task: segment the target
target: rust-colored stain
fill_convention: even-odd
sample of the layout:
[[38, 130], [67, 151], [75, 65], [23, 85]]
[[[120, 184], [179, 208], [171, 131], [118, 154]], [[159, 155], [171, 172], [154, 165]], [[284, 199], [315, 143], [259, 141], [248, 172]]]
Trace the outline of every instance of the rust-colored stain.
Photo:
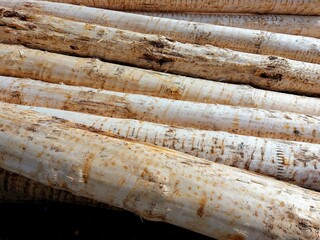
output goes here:
[[93, 30], [95, 27], [96, 26], [88, 23], [86, 23], [84, 27], [86, 31], [87, 30]]
[[244, 236], [239, 234], [236, 234], [231, 236], [227, 239], [232, 240], [243, 240], [246, 238]]
[[10, 93], [11, 99], [9, 101], [11, 102], [9, 103], [20, 104], [22, 103], [21, 97], [21, 93], [18, 91], [13, 91]]
[[179, 194], [179, 185], [180, 181], [178, 180], [177, 180], [174, 185], [173, 192], [176, 196], [177, 195]]
[[204, 209], [205, 211], [205, 206], [207, 202], [207, 197], [205, 192], [204, 192], [201, 199], [200, 198], [199, 207], [197, 211], [197, 215], [200, 217], [204, 217], [203, 216], [205, 212]]
[[85, 161], [83, 168], [83, 179], [84, 183], [87, 183], [88, 182], [89, 174], [92, 164], [93, 160], [95, 155], [93, 153], [89, 153], [86, 158]]
[[151, 172], [146, 168], [148, 167], [146, 167], [141, 174], [141, 178], [147, 180], [147, 181], [156, 183], [157, 181], [157, 177]]
[[176, 87], [168, 85], [169, 84], [165, 84], [161, 85], [160, 93], [161, 92], [163, 92], [163, 97], [169, 98], [176, 99], [178, 100], [182, 98], [182, 96], [180, 92], [180, 89]]

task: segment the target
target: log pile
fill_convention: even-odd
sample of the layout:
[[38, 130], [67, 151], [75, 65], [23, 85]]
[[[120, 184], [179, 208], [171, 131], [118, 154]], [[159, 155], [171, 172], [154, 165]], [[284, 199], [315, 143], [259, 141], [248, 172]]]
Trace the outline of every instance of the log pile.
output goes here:
[[48, 200], [128, 210], [145, 219], [170, 223], [218, 239], [320, 239], [320, 78], [320, 2], [316, 0], [278, 1], [215, 1], [93, 0], [0, 0], [0, 202], [12, 202]]

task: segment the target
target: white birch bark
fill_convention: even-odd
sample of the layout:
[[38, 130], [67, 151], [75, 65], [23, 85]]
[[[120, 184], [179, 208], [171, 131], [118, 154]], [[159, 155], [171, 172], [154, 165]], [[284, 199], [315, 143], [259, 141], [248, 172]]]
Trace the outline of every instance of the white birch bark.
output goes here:
[[214, 163], [170, 150], [118, 139], [79, 129], [71, 123], [19, 109], [2, 103], [0, 114], [0, 167], [38, 181], [43, 184], [72, 192], [77, 195], [89, 198], [131, 211], [147, 219], [167, 222], [219, 239], [318, 239], [320, 232], [320, 197], [318, 193], [238, 169]]
[[268, 14], [264, 15], [242, 14], [228, 14], [224, 13], [216, 14], [195, 13], [167, 12], [134, 12], [132, 13], [143, 15], [180, 20], [204, 23], [217, 25], [259, 30], [267, 31], [286, 34], [297, 35], [312, 37], [316, 38], [320, 38], [320, 16], [285, 15], [272, 15]]
[[206, 130], [219, 130], [244, 135], [248, 135], [283, 139], [316, 143], [320, 143], [320, 118], [315, 116], [276, 111], [271, 111], [252, 108], [238, 107], [214, 104], [197, 103], [185, 101], [172, 100], [135, 94], [131, 94], [101, 90], [91, 88], [62, 85], [46, 83], [39, 81], [6, 77], [0, 77], [0, 101], [4, 101], [13, 103], [81, 112], [110, 117], [141, 120], [170, 125], [185, 127], [189, 127]]
[[52, 83], [63, 83], [69, 85], [82, 86], [121, 92], [141, 94], [172, 99], [208, 103], [213, 103], [236, 106], [240, 106], [299, 113], [313, 115], [320, 115], [320, 99], [257, 89], [246, 85], [239, 85], [210, 81], [141, 69], [99, 61], [100, 60], [69, 56], [31, 49], [16, 45], [12, 45], [0, 44], [0, 75], [37, 79]]
[[320, 8], [318, 0], [301, 0], [289, 1], [279, 0], [258, 0], [250, 1], [244, 0], [232, 1], [218, 0], [214, 1], [210, 0], [195, 1], [191, 0], [183, 0], [179, 1], [165, 0], [160, 1], [156, 0], [79, 0], [49, 0], [54, 2], [78, 4], [96, 7], [120, 10], [151, 11], [193, 12], [212, 12], [214, 13], [219, 12], [226, 13], [224, 12], [233, 13], [268, 13], [306, 15], [320, 15]]
[[46, 108], [24, 106], [18, 105], [20, 108], [35, 111], [39, 113], [64, 119], [78, 124], [82, 124], [94, 131], [99, 132], [103, 131], [107, 134], [112, 134], [117, 137], [144, 142], [168, 148], [191, 155], [227, 165], [252, 171], [277, 178], [297, 185], [315, 190], [320, 191], [320, 145], [307, 143], [283, 141], [272, 139], [266, 139], [232, 134], [224, 132], [207, 131], [185, 128], [179, 128], [137, 120], [127, 119], [110, 118]]
[[133, 32], [66, 20], [50, 16], [38, 15], [1, 7], [0, 34], [3, 43], [22, 44], [35, 48], [81, 56], [97, 57], [103, 60], [122, 63], [162, 71], [220, 81], [249, 84], [264, 88], [281, 91], [288, 91], [305, 94], [319, 94], [320, 64], [315, 64], [285, 59], [280, 57], [259, 55], [239, 52], [219, 48], [207, 45], [203, 46], [175, 42], [162, 36], [137, 33]]
[[150, 34], [157, 34], [166, 36], [180, 42], [205, 45], [210, 44], [218, 47], [259, 54], [279, 56], [301, 61], [320, 63], [320, 39], [280, 34], [255, 30], [222, 26], [218, 26], [210, 24], [201, 24], [194, 22], [182, 21], [165, 18], [152, 17], [122, 12], [72, 5], [46, 2], [19, 0], [1, 0], [0, 5], [39, 14], [48, 14], [59, 17], [81, 22], [97, 24], [115, 28]]

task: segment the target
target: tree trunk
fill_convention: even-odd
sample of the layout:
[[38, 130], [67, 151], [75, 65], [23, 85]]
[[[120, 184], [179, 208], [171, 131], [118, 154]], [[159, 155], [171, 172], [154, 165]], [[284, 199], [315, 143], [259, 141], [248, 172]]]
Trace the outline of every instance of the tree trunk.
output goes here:
[[320, 63], [320, 40], [316, 39], [299, 36], [286, 35], [262, 31], [239, 28], [217, 26], [209, 24], [201, 24], [163, 18], [152, 17], [128, 13], [64, 4], [44, 2], [17, 0], [0, 0], [1, 6], [14, 8], [15, 10], [19, 9], [39, 14], [48, 14], [67, 19], [88, 23], [98, 24], [110, 27], [144, 33], [164, 35], [180, 42], [205, 45], [208, 44], [223, 48], [227, 48], [243, 52], [248, 52], [257, 54], [272, 55], [279, 56], [301, 61]]
[[52, 51], [77, 55], [81, 56], [98, 57], [104, 60], [117, 62], [147, 68], [214, 80], [248, 84], [268, 89], [308, 94], [320, 94], [320, 64], [313, 64], [290, 60], [272, 56], [267, 56], [244, 53], [213, 47], [179, 43], [161, 36], [136, 33], [128, 31], [70, 21], [49, 16], [42, 16], [4, 8], [0, 8], [1, 12], [0, 23], [0, 31], [2, 43], [11, 43], [22, 44], [32, 47]]
[[235, 13], [270, 13], [283, 14], [306, 15], [320, 15], [320, 8], [318, 0], [297, 0], [293, 1], [273, 0], [257, 0], [251, 1], [243, 0], [239, 0], [235, 3], [234, 1], [216, 0], [217, 1], [207, 0], [196, 1], [188, 0], [175, 1], [169, 0], [164, 0], [160, 1], [156, 0], [94, 0], [96, 1], [88, 0], [49, 0], [53, 2], [60, 2], [84, 5], [118, 10], [153, 11], [162, 11], [185, 12], [210, 12], [215, 13], [219, 12], [226, 13], [224, 12]]
[[12, 45], [0, 44], [0, 74], [2, 75], [26, 78], [31, 78], [53, 83], [61, 83], [69, 85], [82, 86], [121, 92], [141, 94], [165, 98], [197, 102], [222, 104], [226, 105], [250, 107], [299, 113], [313, 115], [320, 115], [320, 99], [287, 94], [276, 92], [257, 89], [244, 85], [237, 85], [192, 78], [157, 72], [104, 62], [94, 59], [82, 58], [51, 53], [38, 50], [29, 49], [22, 46]]
[[28, 105], [54, 108], [81, 112], [110, 117], [141, 120], [170, 125], [185, 127], [189, 127], [206, 130], [215, 130], [226, 131], [237, 134], [276, 138], [283, 139], [316, 143], [320, 143], [320, 118], [312, 116], [285, 112], [273, 111], [251, 108], [237, 107], [222, 105], [198, 103], [184, 101], [172, 100], [141, 95], [107, 91], [88, 88], [45, 83], [38, 81], [5, 77], [0, 77], [0, 101]]
[[320, 17], [318, 16], [285, 15], [268, 15], [270, 14], [263, 15], [241, 14], [208, 14], [186, 13], [177, 12], [173, 13], [163, 12], [131, 12], [136, 14], [180, 20], [188, 21], [211, 24], [223, 26], [227, 26], [240, 28], [260, 30], [286, 34], [305, 36], [309, 37], [320, 38]]
[[72, 192], [72, 193], [131, 211], [147, 219], [167, 222], [219, 239], [318, 239], [320, 226], [320, 197], [318, 193], [238, 169], [214, 163], [167, 149], [118, 139], [79, 129], [76, 125], [65, 121], [33, 113], [2, 103], [0, 114], [0, 167], [38, 181], [43, 184]]
[[223, 132], [207, 131], [185, 128], [179, 128], [147, 122], [128, 119], [109, 118], [79, 113], [46, 108], [32, 107], [17, 105], [21, 108], [35, 111], [39, 113], [64, 119], [78, 124], [82, 124], [88, 127], [93, 131], [99, 132], [103, 131], [107, 134], [112, 134], [119, 138], [124, 138], [152, 144], [168, 148], [215, 162], [264, 174], [308, 188], [315, 190], [320, 191], [320, 146], [317, 144], [283, 141], [230, 134]]

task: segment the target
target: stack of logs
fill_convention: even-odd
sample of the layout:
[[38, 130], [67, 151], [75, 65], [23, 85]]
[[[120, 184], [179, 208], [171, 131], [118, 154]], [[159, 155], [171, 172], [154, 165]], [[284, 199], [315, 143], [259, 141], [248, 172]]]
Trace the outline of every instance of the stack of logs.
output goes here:
[[49, 2], [32, 0], [0, 0], [0, 168], [0, 202], [49, 199], [94, 205], [105, 204], [133, 212], [146, 219], [171, 223], [217, 239], [320, 239], [320, 129], [320, 62], [320, 0], [285, 1], [281, 0], [230, 1], [146, 0], [58, 0]]

